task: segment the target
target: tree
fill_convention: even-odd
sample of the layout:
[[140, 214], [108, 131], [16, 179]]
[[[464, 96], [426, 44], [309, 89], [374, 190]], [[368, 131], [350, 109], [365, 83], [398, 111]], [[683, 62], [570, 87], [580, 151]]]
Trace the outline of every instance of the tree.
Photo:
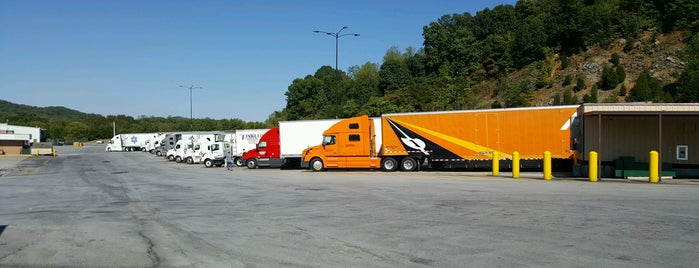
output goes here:
[[649, 70], [645, 70], [640, 73], [638, 78], [637, 78], [635, 87], [631, 91], [628, 97], [627, 96], [627, 101], [637, 102], [646, 101], [663, 102], [665, 97], [663, 92], [662, 87], [661, 81], [651, 76]]
[[575, 96], [570, 88], [566, 89], [565, 88], [563, 95], [563, 105], [571, 105], [578, 104], [578, 100]]
[[314, 76], [308, 76], [303, 79], [295, 79], [289, 87], [285, 94], [287, 97], [287, 104], [285, 110], [288, 120], [334, 118], [334, 110], [331, 99], [334, 97], [330, 87], [321, 79], [316, 76], [323, 77], [320, 73], [323, 68], [332, 68], [324, 65]]
[[699, 102], [699, 34], [695, 34], [693, 38], [691, 39], [685, 52], [684, 59], [687, 64], [685, 69], [678, 79], [676, 87], [677, 89], [677, 100], [683, 102]]
[[544, 23], [539, 18], [533, 17], [528, 17], [523, 23], [519, 25], [514, 41], [513, 48], [515, 63], [516, 67], [522, 67], [536, 61], [545, 59], [544, 49], [547, 38]]
[[377, 97], [382, 95], [379, 88], [380, 78], [377, 65], [369, 62], [367, 62], [360, 67], [355, 66], [349, 68], [350, 78], [354, 79], [348, 91], [348, 98], [358, 104], [363, 104], [367, 103], [371, 97]]
[[68, 139], [78, 140], [79, 139], [86, 139], [87, 137], [89, 127], [84, 123], [76, 121], [71, 121], [73, 122], [68, 123], [65, 128], [65, 137]]
[[530, 102], [533, 97], [533, 86], [531, 82], [527, 81], [525, 81], [512, 85], [508, 85], [506, 91], [506, 96], [505, 107], [525, 107], [530, 105]]
[[378, 88], [382, 95], [389, 94], [407, 87], [411, 82], [412, 76], [400, 53], [394, 46], [384, 57], [384, 63], [382, 64], [378, 73], [379, 79]]

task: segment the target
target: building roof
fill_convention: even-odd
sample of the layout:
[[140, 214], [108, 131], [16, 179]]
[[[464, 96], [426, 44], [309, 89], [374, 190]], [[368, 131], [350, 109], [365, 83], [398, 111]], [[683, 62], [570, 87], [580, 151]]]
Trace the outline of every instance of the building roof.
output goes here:
[[581, 105], [578, 109], [578, 115], [590, 116], [591, 115], [699, 115], [699, 103], [588, 103]]

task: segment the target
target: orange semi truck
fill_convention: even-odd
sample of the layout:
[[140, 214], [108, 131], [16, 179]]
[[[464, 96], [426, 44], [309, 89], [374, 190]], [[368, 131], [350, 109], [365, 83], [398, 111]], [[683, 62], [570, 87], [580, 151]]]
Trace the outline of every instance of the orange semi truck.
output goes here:
[[517, 151], [520, 155], [522, 168], [540, 167], [544, 152], [549, 151], [554, 162], [554, 168], [572, 168], [574, 142], [579, 130], [573, 129], [578, 106], [551, 106], [520, 108], [389, 114], [380, 117], [380, 126], [375, 125], [378, 120], [363, 116], [344, 119], [324, 131], [322, 144], [305, 149], [302, 154], [302, 166], [317, 171], [335, 168], [355, 168], [412, 171], [425, 167], [437, 169], [459, 168], [470, 169], [491, 168], [493, 153], [498, 152], [501, 160], [506, 162], [504, 166], [511, 162], [512, 154]]

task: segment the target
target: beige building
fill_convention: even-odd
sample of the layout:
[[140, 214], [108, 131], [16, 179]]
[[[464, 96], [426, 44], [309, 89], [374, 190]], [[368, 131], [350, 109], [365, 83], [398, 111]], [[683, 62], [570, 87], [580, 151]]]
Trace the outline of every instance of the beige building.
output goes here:
[[595, 151], [599, 154], [600, 169], [602, 177], [622, 177], [643, 176], [647, 174], [650, 151], [658, 151], [661, 164], [662, 176], [685, 177], [699, 177], [699, 104], [693, 103], [689, 104], [665, 103], [660, 104], [650, 103], [617, 103], [615, 104], [584, 104], [580, 106], [577, 113], [580, 125], [579, 137], [573, 134], [577, 141], [578, 157], [583, 167], [581, 171], [586, 172], [587, 160], [591, 151]]

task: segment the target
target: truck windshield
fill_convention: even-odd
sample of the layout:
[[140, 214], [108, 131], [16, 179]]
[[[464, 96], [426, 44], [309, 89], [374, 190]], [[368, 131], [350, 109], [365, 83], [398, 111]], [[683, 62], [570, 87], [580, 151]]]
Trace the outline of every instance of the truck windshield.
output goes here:
[[266, 141], [261, 141], [258, 145], [258, 149], [261, 148], [266, 148]]
[[330, 145], [335, 144], [335, 136], [324, 136], [323, 143], [325, 145]]
[[214, 144], [211, 146], [211, 150], [214, 151], [219, 150], [219, 144]]

